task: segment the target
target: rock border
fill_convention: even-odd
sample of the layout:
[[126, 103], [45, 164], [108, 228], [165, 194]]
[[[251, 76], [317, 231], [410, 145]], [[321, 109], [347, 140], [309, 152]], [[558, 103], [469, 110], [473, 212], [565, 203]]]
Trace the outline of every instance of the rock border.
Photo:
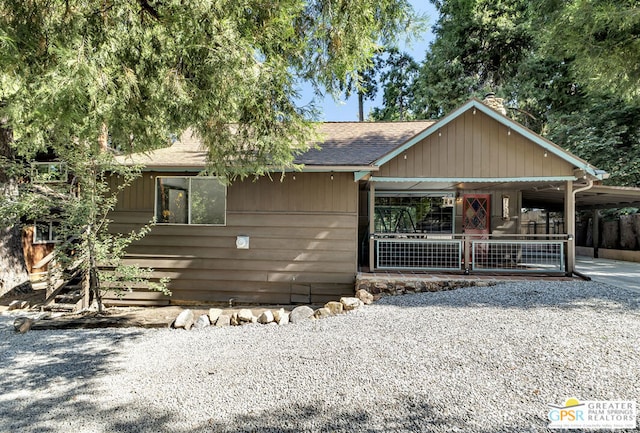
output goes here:
[[232, 326], [238, 326], [256, 323], [266, 325], [281, 325], [293, 324], [311, 320], [321, 319], [347, 313], [372, 302], [374, 298], [372, 294], [362, 291], [354, 297], [342, 297], [339, 301], [330, 301], [320, 308], [314, 309], [307, 305], [301, 305], [294, 308], [289, 312], [283, 308], [275, 309], [266, 309], [256, 316], [250, 308], [243, 308], [232, 312], [217, 308], [210, 308], [208, 313], [196, 317], [191, 309], [184, 309], [169, 326], [174, 329], [199, 329], [211, 326], [219, 327]]

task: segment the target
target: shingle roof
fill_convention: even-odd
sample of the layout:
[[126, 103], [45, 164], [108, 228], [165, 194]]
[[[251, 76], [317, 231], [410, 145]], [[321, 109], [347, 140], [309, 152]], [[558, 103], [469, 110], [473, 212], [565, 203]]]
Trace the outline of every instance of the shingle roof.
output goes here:
[[412, 121], [410, 122], [329, 122], [321, 124], [319, 130], [323, 138], [319, 144], [322, 149], [311, 149], [296, 158], [296, 163], [319, 166], [342, 165], [365, 166], [369, 165], [390, 151], [403, 144], [408, 140], [434, 123], [434, 121]]
[[[311, 166], [350, 166], [365, 167], [399, 146], [435, 122], [431, 121], [412, 121], [410, 122], [330, 122], [318, 124], [321, 137], [319, 144], [320, 149], [311, 149], [295, 158], [295, 163]], [[172, 146], [150, 152], [118, 157], [121, 162], [127, 164], [142, 164], [148, 169], [186, 168], [184, 169], [204, 168], [206, 163], [206, 152], [202, 147], [200, 140], [187, 131]]]

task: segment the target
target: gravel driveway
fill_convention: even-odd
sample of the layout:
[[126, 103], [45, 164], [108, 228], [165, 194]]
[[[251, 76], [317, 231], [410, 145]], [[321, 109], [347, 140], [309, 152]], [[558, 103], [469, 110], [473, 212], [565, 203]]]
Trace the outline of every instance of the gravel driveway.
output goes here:
[[544, 282], [505, 283], [490, 287], [390, 297], [346, 315], [292, 325], [255, 325], [187, 331], [128, 329], [53, 331], [34, 331], [21, 335], [12, 332], [12, 316], [0, 316], [0, 432], [287, 432], [310, 431], [343, 432], [530, 432], [546, 431], [548, 403], [563, 404], [569, 396], [584, 400], [634, 400], [640, 404], [640, 294], [592, 282]]

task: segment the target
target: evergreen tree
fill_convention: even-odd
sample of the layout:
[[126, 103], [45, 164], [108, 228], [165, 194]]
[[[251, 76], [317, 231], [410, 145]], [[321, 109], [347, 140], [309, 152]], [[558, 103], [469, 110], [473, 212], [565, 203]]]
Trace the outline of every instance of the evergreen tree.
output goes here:
[[[146, 151], [167, 145], [171, 136], [178, 136], [188, 127], [198, 134], [208, 151], [208, 172], [230, 179], [291, 166], [295, 152], [303, 151], [313, 131], [306, 110], [295, 106], [298, 82], [308, 80], [317, 88], [336, 95], [347, 80], [368, 65], [378, 45], [393, 44], [396, 36], [411, 28], [415, 20], [408, 0], [284, 0], [279, 2], [231, 1], [68, 0], [64, 2], [0, 0], [0, 115], [3, 140], [0, 145], [5, 173], [0, 180], [4, 185], [16, 185], [25, 176], [8, 174], [10, 163], [29, 163], [39, 151], [49, 153], [76, 170], [74, 174], [79, 182], [85, 169], [101, 159], [106, 147], [125, 153]], [[21, 256], [15, 248], [24, 197], [10, 192], [3, 194], [0, 209], [4, 227], [11, 227], [0, 243], [0, 269], [6, 269], [8, 257]], [[90, 233], [93, 238], [82, 239], [86, 246], [97, 240], [98, 232], [102, 212], [93, 212], [87, 204], [84, 221], [78, 221], [77, 232]], [[81, 186], [81, 200], [97, 202], [91, 191], [102, 191], [90, 183]], [[2, 292], [10, 290], [13, 283], [2, 286]], [[106, 162], [95, 173], [103, 173]], [[15, 281], [25, 281], [24, 273]]]

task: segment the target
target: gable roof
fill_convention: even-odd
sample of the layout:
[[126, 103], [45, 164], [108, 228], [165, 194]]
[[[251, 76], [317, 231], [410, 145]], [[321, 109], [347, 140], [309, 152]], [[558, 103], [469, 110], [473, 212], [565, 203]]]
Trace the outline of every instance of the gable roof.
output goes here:
[[[379, 167], [384, 164], [437, 131], [441, 128], [470, 110], [479, 111], [483, 113], [505, 126], [543, 148], [550, 153], [555, 155], [595, 178], [601, 180], [607, 178], [608, 174], [602, 170], [599, 170], [584, 160], [574, 155], [548, 140], [530, 130], [524, 126], [493, 109], [477, 99], [474, 98], [469, 100], [457, 109], [431, 125], [421, 132], [406, 142], [377, 159], [372, 165]], [[365, 170], [356, 175], [356, 180], [362, 178], [368, 174]]]
[[[539, 146], [551, 154], [555, 155], [595, 179], [605, 179], [608, 174], [597, 168], [486, 105], [477, 99], [471, 99], [459, 108], [437, 121], [381, 122], [328, 122], [319, 124], [321, 143], [308, 143], [312, 146], [317, 144], [321, 148], [313, 148], [295, 157], [294, 163], [304, 165], [306, 171], [355, 171], [355, 180], [360, 180], [394, 158], [470, 110], [478, 110]], [[199, 139], [187, 130], [172, 146], [146, 153], [118, 157], [119, 161], [125, 164], [143, 164], [147, 170], [182, 171], [203, 170], [206, 165], [206, 153]]]

